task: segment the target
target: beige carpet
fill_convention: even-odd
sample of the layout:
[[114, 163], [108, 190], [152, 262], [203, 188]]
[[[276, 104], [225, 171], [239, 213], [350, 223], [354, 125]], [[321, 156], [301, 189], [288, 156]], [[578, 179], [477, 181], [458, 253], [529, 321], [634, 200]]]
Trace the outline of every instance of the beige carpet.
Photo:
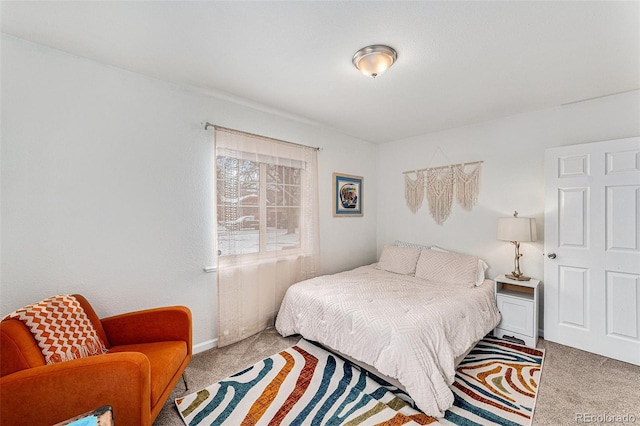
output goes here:
[[[538, 347], [546, 349], [543, 371], [533, 425], [579, 425], [578, 416], [582, 416], [583, 420], [593, 415], [592, 424], [597, 424], [595, 416], [607, 415], [612, 416], [632, 414], [636, 418], [635, 424], [640, 424], [640, 367], [610, 359], [540, 339]], [[183, 426], [173, 399], [205, 387], [263, 359], [295, 344], [300, 337], [283, 338], [272, 328], [233, 345], [196, 354], [186, 371], [187, 379], [190, 390], [186, 391], [181, 380], [155, 422], [156, 426]], [[617, 424], [610, 421], [605, 424]]]

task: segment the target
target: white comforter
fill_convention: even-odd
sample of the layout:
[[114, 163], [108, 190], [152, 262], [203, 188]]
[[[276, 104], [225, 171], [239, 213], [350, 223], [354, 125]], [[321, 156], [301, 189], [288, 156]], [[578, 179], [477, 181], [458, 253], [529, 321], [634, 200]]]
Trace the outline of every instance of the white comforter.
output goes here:
[[318, 342], [375, 367], [383, 374], [398, 379], [422, 411], [431, 416], [441, 416], [453, 403], [453, 395], [449, 387], [454, 381], [455, 370], [454, 359], [466, 351], [499, 323], [500, 315], [496, 306], [492, 282], [487, 280], [480, 286], [471, 288], [429, 281], [376, 269], [374, 264], [333, 275], [327, 275], [297, 283], [288, 289], [276, 320], [276, 329], [284, 336], [300, 334], [306, 339]]

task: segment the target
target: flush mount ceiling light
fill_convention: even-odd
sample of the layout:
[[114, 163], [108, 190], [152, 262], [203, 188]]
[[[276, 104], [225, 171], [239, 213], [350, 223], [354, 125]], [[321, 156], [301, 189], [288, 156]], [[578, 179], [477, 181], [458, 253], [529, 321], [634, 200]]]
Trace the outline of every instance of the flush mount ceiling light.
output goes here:
[[363, 74], [374, 78], [384, 73], [397, 59], [397, 52], [391, 47], [384, 45], [370, 45], [358, 50], [353, 56], [352, 61], [355, 67], [363, 73]]

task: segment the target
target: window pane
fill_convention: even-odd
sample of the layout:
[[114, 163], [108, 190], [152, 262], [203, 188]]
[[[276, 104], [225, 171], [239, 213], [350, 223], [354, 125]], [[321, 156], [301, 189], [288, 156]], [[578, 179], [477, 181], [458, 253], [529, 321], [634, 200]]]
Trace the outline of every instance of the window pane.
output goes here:
[[218, 156], [217, 161], [217, 184], [218, 248], [223, 256], [259, 252], [260, 247], [259, 232], [260, 178], [259, 163], [252, 161], [222, 156]]
[[267, 227], [273, 227], [277, 228], [282, 229], [288, 228], [288, 216], [286, 210], [282, 208], [276, 208], [269, 207], [267, 210]]
[[300, 186], [293, 186], [289, 185], [282, 188], [284, 195], [284, 204], [282, 205], [288, 206], [300, 207]]
[[267, 208], [268, 217], [267, 221], [268, 225], [267, 236], [267, 251], [271, 251], [293, 249], [300, 247], [300, 237], [298, 220], [300, 208]]
[[275, 164], [270, 164], [268, 165], [267, 166], [267, 182], [269, 183], [278, 182], [278, 181], [279, 171], [278, 173], [279, 166], [273, 165]]
[[276, 204], [277, 199], [278, 187], [275, 185], [269, 184], [267, 185], [267, 189], [266, 198], [267, 206], [275, 206]]
[[300, 169], [284, 166], [273, 166], [268, 168], [268, 173], [270, 182], [267, 191], [268, 202], [267, 207], [267, 251], [286, 250], [300, 247], [300, 238], [298, 220], [300, 204], [300, 179], [301, 173]]

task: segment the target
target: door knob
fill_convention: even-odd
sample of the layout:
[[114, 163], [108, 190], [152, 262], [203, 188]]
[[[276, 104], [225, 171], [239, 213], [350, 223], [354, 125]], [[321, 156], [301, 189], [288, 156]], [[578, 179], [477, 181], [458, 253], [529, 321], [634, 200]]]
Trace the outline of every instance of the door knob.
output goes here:
[[554, 253], [550, 253], [546, 256], [550, 259], [554, 259], [556, 258], [556, 254]]

